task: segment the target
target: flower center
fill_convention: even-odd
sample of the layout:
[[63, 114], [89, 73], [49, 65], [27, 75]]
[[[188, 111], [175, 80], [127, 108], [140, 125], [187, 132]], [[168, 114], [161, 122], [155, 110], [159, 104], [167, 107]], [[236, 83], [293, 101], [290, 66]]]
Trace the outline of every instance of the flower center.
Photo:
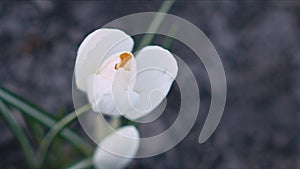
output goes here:
[[127, 52], [123, 52], [125, 53], [120, 54], [119, 58], [120, 56], [120, 62], [114, 65], [116, 66], [114, 68], [117, 70], [122, 67], [126, 69], [124, 66], [125, 66], [132, 57], [133, 56], [129, 53]]

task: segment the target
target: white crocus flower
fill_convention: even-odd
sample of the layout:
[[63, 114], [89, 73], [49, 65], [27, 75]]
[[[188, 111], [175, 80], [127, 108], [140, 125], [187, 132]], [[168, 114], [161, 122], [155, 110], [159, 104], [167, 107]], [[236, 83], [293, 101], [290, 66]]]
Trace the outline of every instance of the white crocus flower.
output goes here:
[[127, 126], [119, 129], [115, 132], [108, 136], [102, 141], [101, 142], [95, 152], [93, 158], [93, 163], [96, 169], [120, 169], [124, 168], [131, 162], [132, 158], [134, 158], [138, 150], [140, 142], [138, 130], [133, 126]]
[[78, 88], [82, 91], [87, 93], [90, 102], [94, 111], [110, 115], [124, 115], [131, 119], [136, 119], [145, 115], [150, 112], [161, 103], [168, 93], [178, 71], [177, 63], [173, 55], [169, 51], [158, 46], [148, 46], [139, 51], [135, 59], [131, 52], [134, 44], [133, 39], [121, 30], [101, 28], [93, 32], [84, 39], [78, 50], [75, 68], [75, 81]]

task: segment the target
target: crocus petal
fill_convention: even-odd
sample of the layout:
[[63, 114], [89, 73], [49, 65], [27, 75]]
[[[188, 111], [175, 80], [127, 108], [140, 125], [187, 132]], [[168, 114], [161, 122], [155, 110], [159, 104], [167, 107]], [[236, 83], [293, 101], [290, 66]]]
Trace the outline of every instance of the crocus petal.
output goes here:
[[138, 130], [133, 126], [127, 126], [119, 129], [114, 133], [108, 136], [101, 142], [99, 146], [96, 150], [93, 157], [93, 163], [96, 169], [120, 169], [124, 168], [131, 162], [132, 158], [134, 158], [138, 150], [140, 142]]
[[99, 103], [98, 101], [97, 104], [98, 108], [94, 109], [96, 110], [100, 110], [103, 114], [114, 116], [124, 115], [126, 111], [127, 112], [128, 112], [132, 111], [131, 107], [133, 106], [134, 107], [138, 101], [140, 97], [140, 95], [134, 91], [128, 90], [130, 91], [121, 90], [123, 91], [118, 92], [117, 97], [119, 98], [115, 99], [112, 93], [107, 93], [103, 95], [103, 96]]
[[147, 46], [140, 51], [137, 55], [136, 59], [137, 65], [137, 70], [138, 74], [136, 78], [135, 90], [140, 93], [143, 94], [150, 92], [152, 92], [157, 89], [164, 93], [162, 95], [166, 96], [171, 86], [174, 79], [176, 78], [178, 70], [177, 62], [174, 57], [169, 51], [158, 46]]
[[[113, 83], [113, 89], [115, 101], [116, 105], [120, 112], [130, 119], [136, 119], [146, 115], [159, 105], [166, 96], [167, 95], [174, 80], [177, 75], [178, 69], [177, 63], [173, 55], [169, 51], [157, 46], [149, 46], [142, 49], [138, 54], [136, 58], [137, 66], [137, 73], [134, 78], [135, 84], [133, 90], [140, 96], [136, 103], [131, 97], [125, 96], [125, 93], [117, 87], [119, 83]], [[116, 73], [115, 80], [122, 77]], [[117, 95], [121, 96], [123, 97], [117, 97]]]
[[104, 95], [111, 92], [111, 82], [100, 75], [94, 74], [93, 74], [88, 77], [87, 88], [87, 94], [89, 102], [92, 106], [93, 111], [98, 112], [100, 112], [100, 110], [98, 106], [97, 107], [97, 102], [99, 102], [103, 96]]
[[[123, 65], [116, 70], [115, 65], [121, 62], [120, 55], [125, 52], [121, 52], [113, 55], [103, 62], [103, 63], [97, 71], [97, 74], [93, 74], [89, 76], [87, 84], [88, 89], [87, 90], [88, 99], [92, 106], [93, 111], [115, 116], [121, 114], [115, 106], [114, 99], [112, 93], [112, 84], [115, 79], [115, 75], [117, 72], [120, 76], [120, 78], [117, 78], [117, 82], [116, 82], [118, 86], [121, 90], [118, 95], [129, 95], [135, 103], [138, 99], [138, 94], [132, 90], [132, 84], [133, 86], [135, 81], [131, 82], [132, 77], [136, 74], [136, 59], [132, 56], [130, 60], [129, 60]], [[133, 54], [128, 53], [131, 55]]]
[[134, 44], [133, 39], [121, 30], [101, 28], [93, 32], [87, 36], [81, 44], [78, 50], [77, 55], [75, 66], [75, 81], [78, 88], [79, 89], [85, 92], [87, 89], [87, 79], [89, 75], [96, 72], [97, 68], [100, 64], [104, 60], [109, 56], [114, 53], [125, 51], [131, 52]]

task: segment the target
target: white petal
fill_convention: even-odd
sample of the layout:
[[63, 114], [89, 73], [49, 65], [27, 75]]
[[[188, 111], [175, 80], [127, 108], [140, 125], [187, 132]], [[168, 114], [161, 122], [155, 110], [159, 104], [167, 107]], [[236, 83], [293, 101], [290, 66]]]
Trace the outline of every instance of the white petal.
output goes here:
[[89, 75], [96, 72], [98, 66], [109, 56], [114, 53], [125, 51], [131, 51], [133, 47], [134, 43], [131, 37], [122, 31], [122, 30], [101, 28], [93, 32], [86, 37], [80, 46], [78, 50], [77, 55], [75, 66], [75, 81], [78, 88], [83, 91], [86, 91], [87, 87], [87, 79]]
[[[104, 114], [116, 116], [121, 114], [115, 106], [114, 99], [112, 93], [112, 84], [115, 79], [119, 90], [116, 97], [120, 97], [129, 95], [131, 100], [133, 100], [133, 102], [137, 102], [138, 98], [138, 94], [132, 90], [132, 85], [133, 87], [135, 81], [131, 82], [132, 77], [136, 74], [136, 61], [133, 56], [125, 65], [126, 69], [124, 67], [120, 67], [117, 71], [115, 68], [115, 64], [119, 62], [119, 54], [115, 54], [106, 60], [100, 68], [99, 73], [95, 74], [89, 76], [88, 81], [88, 89], [87, 91], [88, 97], [93, 109], [93, 111], [98, 112], [104, 113]], [[118, 72], [119, 77], [116, 80], [115, 77]]]
[[[117, 89], [113, 89], [112, 91], [113, 92], [108, 95], [107, 96], [107, 101], [109, 97], [111, 102], [103, 102], [99, 104], [101, 108], [101, 110], [105, 110], [106, 112], [110, 112], [109, 116], [110, 115], [125, 115], [129, 112], [135, 111], [132, 109], [137, 106], [136, 105], [138, 102], [140, 98], [140, 96], [137, 92], [130, 90]], [[108, 104], [111, 103], [113, 104]]]
[[[137, 71], [138, 73], [135, 77], [135, 86], [133, 90], [139, 94], [139, 98], [138, 102], [134, 104], [134, 107], [130, 110], [124, 106], [118, 103], [122, 101], [116, 101], [122, 112], [128, 118], [132, 119], [136, 119], [146, 115], [158, 106], [167, 95], [173, 82], [177, 75], [178, 69], [177, 63], [173, 55], [169, 51], [157, 46], [149, 46], [142, 49], [138, 54], [136, 58], [137, 64]], [[132, 106], [132, 104], [128, 104], [129, 101], [127, 101], [127, 106]], [[113, 90], [115, 86], [113, 82]]]
[[[109, 93], [104, 94], [101, 99], [98, 103], [99, 109], [100, 109], [102, 113], [109, 115], [114, 115], [114, 116], [118, 115], [122, 115], [132, 111], [132, 107], [136, 107], [135, 106], [138, 101], [140, 97], [140, 95], [136, 92], [131, 89], [132, 83], [126, 83], [122, 82], [122, 80], [127, 81], [127, 79], [123, 77], [126, 75], [122, 75], [121, 71], [117, 71], [116, 75], [114, 80], [116, 81], [113, 86], [111, 92]], [[120, 74], [121, 78], [118, 78]]]
[[90, 103], [92, 106], [93, 111], [98, 112], [100, 112], [100, 110], [97, 104], [105, 94], [110, 93], [111, 91], [112, 82], [104, 78], [100, 75], [94, 74], [90, 75], [89, 74], [87, 85], [87, 93], [88, 99]]
[[93, 163], [96, 169], [121, 169], [126, 167], [132, 160], [135, 156], [138, 150], [140, 142], [138, 130], [133, 126], [127, 126], [121, 128], [117, 130], [117, 132], [112, 134], [108, 136], [101, 142], [99, 146], [96, 150], [93, 157]]
[[137, 65], [138, 65], [137, 68], [138, 71], [142, 70], [146, 68], [156, 68], [167, 71], [169, 73], [175, 78], [177, 75], [178, 69], [177, 62], [173, 55], [167, 50], [161, 47], [157, 46], [146, 46], [145, 48], [141, 49], [138, 53], [136, 57]]

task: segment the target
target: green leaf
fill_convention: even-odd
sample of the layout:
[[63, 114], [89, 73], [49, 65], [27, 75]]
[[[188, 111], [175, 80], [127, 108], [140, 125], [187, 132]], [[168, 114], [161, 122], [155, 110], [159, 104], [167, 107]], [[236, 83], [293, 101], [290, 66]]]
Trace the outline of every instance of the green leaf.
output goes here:
[[178, 25], [174, 24], [173, 24], [170, 29], [167, 36], [164, 41], [162, 45], [165, 49], [169, 49], [173, 40], [173, 39], [172, 37], [176, 35], [178, 29]]
[[12, 114], [11, 111], [5, 104], [1, 99], [0, 101], [0, 112], [3, 116], [5, 120], [8, 124], [14, 134], [17, 138], [20, 143], [22, 149], [24, 153], [26, 159], [30, 167], [33, 168], [34, 166], [34, 159], [33, 161], [34, 154], [34, 150], [30, 142], [22, 128], [19, 124], [15, 118]]
[[[51, 128], [52, 126], [56, 124], [55, 120], [49, 116], [49, 113], [47, 113], [36, 106], [23, 99], [9, 91], [0, 86], [0, 99], [1, 99], [10, 105], [21, 111], [23, 113], [35, 119], [39, 122], [47, 127]], [[60, 133], [63, 138], [64, 138], [73, 145], [87, 155], [89, 155], [92, 153], [93, 149], [90, 143], [89, 143], [82, 138], [77, 134], [70, 129], [66, 128]]]
[[[158, 29], [165, 16], [160, 13], [168, 13], [172, 6], [175, 2], [175, 0], [165, 0], [161, 7], [160, 8], [158, 12], [152, 21], [147, 31], [148, 32], [157, 32]], [[152, 42], [153, 39], [155, 34], [153, 33], [149, 33], [145, 35], [141, 41], [140, 45], [138, 46], [137, 50], [139, 50], [148, 45]]]
[[85, 112], [91, 108], [90, 104], [87, 104], [78, 109], [77, 110], [70, 113], [53, 126], [46, 136], [44, 138], [39, 148], [39, 150], [37, 154], [38, 155], [37, 158], [39, 162], [39, 166], [43, 166], [43, 164], [44, 162], [49, 148], [56, 135], [62, 130], [78, 116], [82, 115]]
[[33, 136], [31, 140], [35, 146], [35, 144], [39, 145], [41, 142], [44, 136], [45, 132], [45, 127], [41, 124], [36, 120], [33, 118], [29, 116], [23, 116], [24, 117], [24, 121], [25, 121], [27, 127], [28, 127], [27, 131], [28, 130], [30, 131], [32, 135], [28, 136], [31, 138], [31, 136]]

